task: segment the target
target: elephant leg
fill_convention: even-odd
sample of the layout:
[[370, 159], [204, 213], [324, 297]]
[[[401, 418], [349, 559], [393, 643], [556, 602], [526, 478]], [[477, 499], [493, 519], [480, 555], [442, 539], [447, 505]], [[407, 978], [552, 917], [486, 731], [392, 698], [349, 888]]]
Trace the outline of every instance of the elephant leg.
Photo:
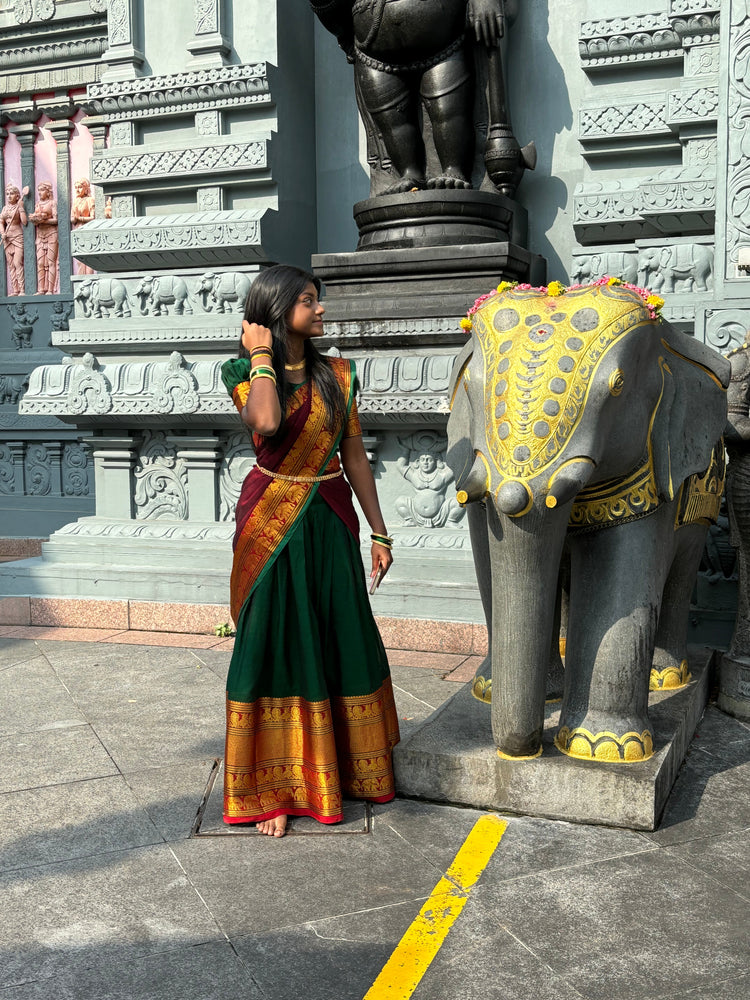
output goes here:
[[572, 563], [570, 613], [565, 671], [565, 688], [559, 728], [555, 742], [561, 751], [573, 757], [615, 762], [644, 760], [653, 755], [653, 738], [647, 714], [649, 676], [664, 582], [673, 552], [673, 504], [664, 504], [651, 516], [571, 538]]
[[687, 660], [687, 637], [690, 601], [707, 534], [707, 525], [689, 524], [679, 528], [675, 535], [675, 556], [664, 587], [649, 685], [650, 690], [671, 689], [684, 686], [690, 679]]
[[491, 697], [492, 669], [491, 657], [492, 641], [492, 597], [490, 553], [489, 548], [486, 503], [482, 501], [468, 504], [466, 510], [478, 587], [487, 626], [488, 652], [476, 672], [471, 691], [478, 700], [489, 702]]
[[489, 545], [492, 564], [492, 671], [493, 675], [492, 708], [493, 737], [500, 756], [511, 759], [521, 759], [540, 755], [544, 722], [545, 688], [553, 639], [558, 579], [560, 562], [570, 508], [570, 503], [535, 517], [534, 512], [522, 523], [510, 517], [500, 518], [493, 502], [488, 502]]

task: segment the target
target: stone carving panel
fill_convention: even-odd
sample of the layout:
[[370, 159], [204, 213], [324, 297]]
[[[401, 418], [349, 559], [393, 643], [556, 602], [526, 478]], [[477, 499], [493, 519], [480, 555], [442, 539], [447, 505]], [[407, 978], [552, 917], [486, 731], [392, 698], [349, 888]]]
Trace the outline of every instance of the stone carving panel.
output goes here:
[[196, 0], [195, 7], [195, 35], [218, 32], [219, 28], [219, 14], [217, 0]]
[[707, 309], [705, 315], [705, 342], [716, 350], [725, 354], [744, 345], [748, 326], [748, 317], [747, 310], [742, 308], [734, 309]]
[[25, 458], [25, 481], [27, 494], [33, 496], [45, 496], [50, 495], [52, 474], [51, 465], [52, 458], [44, 443], [32, 442], [27, 446]]
[[11, 495], [15, 493], [16, 489], [16, 482], [13, 458], [13, 454], [9, 446], [4, 442], [0, 442], [0, 495]]
[[88, 496], [90, 492], [90, 473], [91, 469], [88, 452], [80, 442], [69, 442], [64, 445], [62, 456], [62, 472], [63, 492], [64, 496]]
[[135, 520], [156, 520], [160, 519], [187, 520], [187, 474], [183, 462], [177, 459], [176, 448], [168, 443], [165, 432], [146, 431], [139, 451], [138, 460], [134, 471], [135, 487]]
[[649, 135], [667, 132], [665, 98], [663, 94], [647, 97], [643, 97], [634, 102], [596, 107], [582, 107], [579, 113], [579, 137], [582, 141], [598, 139], [608, 139], [615, 135], [620, 136]]
[[239, 432], [228, 437], [225, 443], [219, 473], [219, 520], [223, 522], [233, 520], [243, 481], [255, 463], [255, 458], [249, 437], [246, 432]]
[[713, 288], [713, 274], [714, 248], [713, 244], [686, 242], [675, 242], [665, 245], [640, 245], [638, 256], [638, 280], [640, 284], [659, 294], [706, 292]]
[[108, 9], [108, 22], [110, 46], [130, 44], [132, 38], [131, 22], [129, 0], [109, 0]]
[[111, 386], [95, 357], [88, 352], [78, 363], [72, 363], [70, 359], [63, 359], [62, 367], [64, 374], [69, 374], [65, 406], [68, 413], [81, 415], [85, 413], [105, 414], [111, 411], [113, 404]]
[[637, 250], [628, 248], [614, 247], [610, 248], [598, 248], [594, 251], [575, 253], [571, 272], [571, 282], [579, 284], [585, 284], [604, 276], [612, 276], [631, 283], [635, 283], [638, 277], [638, 271]]
[[194, 144], [185, 149], [141, 152], [123, 155], [105, 154], [92, 160], [91, 170], [93, 183], [101, 185], [142, 181], [191, 175], [224, 173], [241, 170], [246, 171], [266, 170], [268, 163], [268, 143], [265, 139], [239, 143], [231, 142], [220, 144], [215, 142], [205, 145]]
[[453, 473], [444, 462], [446, 443], [444, 437], [433, 431], [421, 431], [398, 439], [402, 452], [396, 463], [399, 471], [410, 488], [409, 492], [396, 498], [394, 507], [405, 525], [430, 529], [453, 527], [463, 519], [465, 512], [453, 495], [447, 495], [454, 478]]

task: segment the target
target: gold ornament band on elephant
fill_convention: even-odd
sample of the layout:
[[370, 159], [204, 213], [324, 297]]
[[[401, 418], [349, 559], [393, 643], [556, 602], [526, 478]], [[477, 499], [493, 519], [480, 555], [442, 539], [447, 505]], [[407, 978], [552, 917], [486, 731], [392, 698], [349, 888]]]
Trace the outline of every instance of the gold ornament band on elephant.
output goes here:
[[688, 684], [691, 679], [691, 674], [688, 667], [688, 661], [683, 659], [678, 666], [669, 666], [661, 668], [657, 667], [652, 667], [650, 672], [649, 691], [670, 690], [674, 690], [683, 687]]
[[594, 734], [582, 727], [571, 728], [563, 726], [559, 729], [555, 737], [555, 745], [560, 751], [568, 756], [584, 760], [618, 763], [630, 763], [647, 760], [653, 756], [653, 736], [649, 730], [644, 730], [640, 733], [631, 730], [620, 736], [608, 730]]

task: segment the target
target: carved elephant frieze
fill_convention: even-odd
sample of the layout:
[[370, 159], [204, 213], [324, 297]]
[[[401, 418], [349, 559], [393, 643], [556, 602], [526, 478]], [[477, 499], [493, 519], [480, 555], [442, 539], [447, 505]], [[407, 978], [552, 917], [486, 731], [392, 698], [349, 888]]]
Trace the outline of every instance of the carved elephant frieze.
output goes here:
[[184, 279], [178, 276], [168, 275], [157, 276], [147, 275], [141, 278], [135, 291], [135, 296], [139, 301], [139, 310], [142, 315], [160, 316], [169, 314], [169, 307], [172, 306], [176, 315], [186, 314], [191, 315], [193, 310], [189, 300], [189, 294], [187, 285]]
[[200, 278], [196, 292], [201, 301], [204, 311], [211, 311], [215, 307], [217, 313], [237, 311], [242, 311], [251, 283], [249, 277], [239, 272], [225, 272], [221, 273], [207, 272]]
[[642, 247], [638, 257], [638, 283], [652, 288], [655, 292], [675, 293], [678, 282], [682, 283], [684, 292], [707, 291], [712, 284], [713, 262], [713, 247], [703, 244], [676, 244], [668, 246]]
[[130, 304], [125, 284], [117, 278], [111, 277], [92, 277], [77, 284], [75, 294], [75, 301], [80, 304], [86, 318], [92, 317], [97, 318], [108, 317], [111, 309], [117, 318], [127, 318], [131, 316]]

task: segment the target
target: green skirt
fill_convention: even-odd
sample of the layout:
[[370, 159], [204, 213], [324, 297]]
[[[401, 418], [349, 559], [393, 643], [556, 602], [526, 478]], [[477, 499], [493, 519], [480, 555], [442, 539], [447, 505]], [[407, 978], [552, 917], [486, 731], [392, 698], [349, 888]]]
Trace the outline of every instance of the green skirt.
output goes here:
[[341, 795], [387, 802], [394, 793], [390, 751], [398, 740], [398, 727], [386, 654], [371, 611], [359, 549], [349, 530], [323, 499], [316, 495], [288, 541], [242, 608], [227, 683], [227, 739], [225, 759], [225, 821], [255, 822], [282, 814], [311, 815], [325, 823], [342, 819]]

